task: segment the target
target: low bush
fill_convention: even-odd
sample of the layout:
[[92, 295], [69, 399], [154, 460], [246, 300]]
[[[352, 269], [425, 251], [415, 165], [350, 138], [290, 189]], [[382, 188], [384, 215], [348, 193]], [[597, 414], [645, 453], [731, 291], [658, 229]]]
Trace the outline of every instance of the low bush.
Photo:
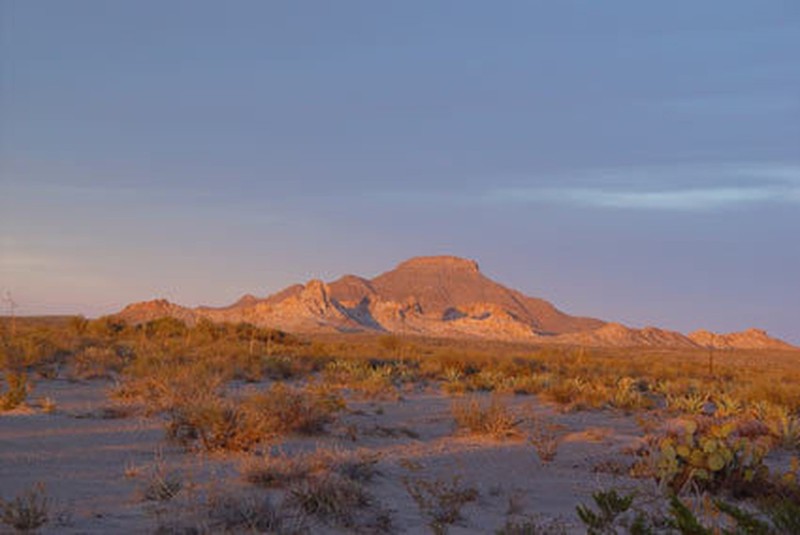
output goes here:
[[8, 501], [0, 499], [0, 520], [4, 524], [17, 531], [23, 533], [33, 532], [47, 523], [49, 519], [50, 501], [42, 484], [37, 484]]
[[308, 453], [300, 453], [292, 456], [283, 453], [261, 457], [253, 457], [245, 461], [241, 469], [245, 479], [249, 482], [266, 488], [283, 487], [310, 477], [316, 477], [331, 472], [357, 482], [370, 482], [377, 472], [376, 465], [378, 459], [377, 455], [360, 452], [350, 452], [321, 449]]
[[477, 500], [479, 494], [476, 488], [463, 486], [460, 477], [456, 476], [449, 480], [437, 479], [433, 480], [404, 478], [403, 483], [407, 491], [419, 508], [422, 515], [428, 519], [430, 527], [435, 534], [443, 534], [447, 532], [449, 526], [463, 520], [462, 509], [466, 504]]
[[219, 395], [177, 405], [170, 408], [167, 429], [168, 437], [188, 449], [196, 447], [206, 451], [247, 451], [262, 442], [280, 436], [293, 433], [309, 435], [322, 432], [334, 413], [344, 407], [343, 400], [334, 392], [310, 388], [304, 390], [290, 387], [278, 382], [266, 391], [240, 399], [228, 399]]
[[488, 435], [498, 438], [504, 438], [520, 434], [518, 428], [521, 420], [517, 418], [506, 404], [502, 403], [499, 398], [493, 396], [488, 404], [482, 404], [477, 397], [471, 397], [465, 400], [456, 400], [450, 408], [458, 428], [479, 435]]
[[127, 362], [124, 348], [89, 346], [80, 350], [73, 356], [72, 363], [75, 376], [82, 379], [110, 378], [120, 374]]
[[4, 411], [11, 410], [25, 403], [29, 393], [30, 387], [27, 374], [20, 372], [6, 371], [5, 378], [6, 387], [4, 392], [0, 396], [0, 411]]
[[253, 495], [237, 496], [229, 494], [209, 496], [207, 514], [210, 526], [214, 532], [235, 533], [282, 533], [285, 521], [284, 515], [273, 503], [269, 495]]
[[372, 504], [374, 500], [360, 484], [352, 480], [336, 474], [330, 473], [297, 482], [289, 488], [287, 496], [287, 505], [295, 507], [308, 515], [314, 516], [324, 522], [349, 527], [354, 524], [355, 515], [359, 509], [363, 509]]

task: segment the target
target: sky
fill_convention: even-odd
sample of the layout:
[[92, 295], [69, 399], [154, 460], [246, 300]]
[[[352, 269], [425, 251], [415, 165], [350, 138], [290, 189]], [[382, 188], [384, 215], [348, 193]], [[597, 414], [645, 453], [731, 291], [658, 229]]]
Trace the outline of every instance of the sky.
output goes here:
[[264, 296], [313, 277], [331, 281], [348, 272], [371, 277], [414, 255], [451, 254], [476, 259], [487, 276], [530, 295], [546, 298], [567, 312], [638, 326], [653, 325], [687, 332], [700, 327], [727, 332], [755, 326], [800, 345], [800, 2], [788, 1], [557, 2], [377, 1], [84, 1], [0, 0], [0, 290], [11, 293], [19, 314], [109, 314], [134, 301], [163, 297], [185, 305], [227, 305], [246, 293]]

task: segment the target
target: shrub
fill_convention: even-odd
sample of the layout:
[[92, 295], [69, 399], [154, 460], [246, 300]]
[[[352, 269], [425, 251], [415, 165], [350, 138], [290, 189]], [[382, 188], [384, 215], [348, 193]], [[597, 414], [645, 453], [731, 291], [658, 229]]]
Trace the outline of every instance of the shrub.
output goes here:
[[304, 390], [291, 387], [281, 383], [277, 383], [264, 393], [254, 395], [242, 402], [248, 412], [253, 415], [255, 421], [268, 435], [280, 435], [291, 433], [310, 435], [323, 431], [326, 424], [331, 421], [333, 414], [345, 407], [344, 400], [337, 392], [324, 388], [309, 387]]
[[20, 372], [7, 371], [5, 374], [6, 390], [0, 397], [0, 411], [4, 411], [13, 409], [23, 404], [27, 398], [30, 389], [27, 374]]
[[373, 502], [372, 498], [359, 483], [335, 474], [325, 474], [318, 477], [313, 477], [299, 482], [290, 487], [287, 498], [288, 505], [298, 508], [306, 514], [314, 516], [325, 522], [329, 522], [347, 527], [352, 526], [356, 510], [367, 507]]
[[207, 514], [212, 528], [226, 532], [238, 533], [242, 532], [255, 533], [281, 533], [284, 519], [268, 495], [252, 496], [214, 495], [209, 497]]
[[205, 451], [237, 451], [246, 450], [259, 442], [263, 438], [262, 430], [253, 424], [245, 411], [236, 402], [221, 398], [212, 398], [198, 403], [177, 406], [170, 411], [167, 426], [167, 437], [188, 450], [197, 444]]
[[347, 359], [330, 361], [324, 370], [325, 381], [331, 385], [347, 388], [368, 398], [379, 398], [388, 399], [397, 397], [397, 389], [394, 383], [395, 367], [390, 364], [383, 364], [379, 361], [372, 362], [363, 360]]
[[528, 441], [533, 445], [541, 462], [546, 463], [552, 462], [556, 456], [560, 440], [556, 432], [557, 426], [551, 422], [537, 416], [532, 419], [533, 427], [528, 437]]
[[311, 434], [322, 432], [326, 423], [330, 421], [333, 413], [343, 407], [342, 398], [331, 392], [310, 389], [301, 390], [278, 383], [265, 392], [257, 394], [238, 400], [227, 399], [220, 396], [210, 396], [193, 402], [187, 401], [175, 406], [170, 410], [167, 428], [168, 437], [188, 449], [198, 445], [205, 451], [246, 451], [263, 441], [290, 433]]
[[510, 409], [497, 398], [493, 397], [487, 406], [482, 405], [476, 397], [471, 397], [466, 400], [457, 401], [452, 404], [451, 411], [459, 429], [464, 429], [474, 434], [483, 435], [490, 435], [500, 439], [518, 434], [518, 427], [521, 422], [513, 414]]
[[141, 491], [142, 499], [146, 501], [165, 502], [172, 500], [183, 488], [183, 483], [179, 474], [173, 471], [168, 471], [161, 460], [157, 459], [145, 484]]
[[245, 480], [259, 486], [269, 488], [286, 486], [305, 479], [311, 475], [326, 472], [329, 468], [329, 458], [316, 452], [308, 454], [300, 454], [293, 456], [283, 454], [249, 458], [243, 465], [242, 470]]
[[73, 363], [75, 375], [83, 379], [109, 378], [121, 372], [127, 360], [114, 347], [106, 347], [90, 346], [79, 351], [73, 358]]
[[476, 488], [462, 486], [460, 477], [454, 476], [451, 480], [447, 481], [439, 479], [433, 480], [404, 478], [403, 483], [407, 491], [419, 508], [421, 513], [429, 520], [429, 525], [434, 533], [442, 534], [447, 532], [447, 527], [458, 522], [463, 519], [461, 511], [464, 505], [478, 499], [478, 492]]
[[249, 482], [266, 488], [285, 486], [309, 477], [316, 477], [326, 473], [333, 472], [348, 479], [359, 482], [366, 482], [371, 480], [377, 472], [375, 466], [378, 460], [376, 455], [364, 453], [355, 454], [330, 450], [317, 450], [309, 453], [303, 453], [291, 456], [282, 453], [278, 455], [252, 458], [245, 462], [242, 469], [245, 479]]
[[43, 484], [37, 484], [9, 501], [0, 499], [0, 521], [19, 532], [25, 533], [34, 531], [48, 522], [50, 502], [46, 495]]

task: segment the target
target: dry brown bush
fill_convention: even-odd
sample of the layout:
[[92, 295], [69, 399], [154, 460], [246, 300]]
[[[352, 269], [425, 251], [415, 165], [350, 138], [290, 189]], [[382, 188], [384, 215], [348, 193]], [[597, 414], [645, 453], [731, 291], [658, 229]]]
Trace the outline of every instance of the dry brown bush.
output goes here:
[[455, 400], [450, 408], [458, 428], [479, 435], [488, 435], [498, 438], [503, 438], [519, 435], [518, 425], [522, 422], [513, 413], [510, 408], [494, 395], [488, 404], [482, 402], [476, 397], [470, 397], [464, 400]]

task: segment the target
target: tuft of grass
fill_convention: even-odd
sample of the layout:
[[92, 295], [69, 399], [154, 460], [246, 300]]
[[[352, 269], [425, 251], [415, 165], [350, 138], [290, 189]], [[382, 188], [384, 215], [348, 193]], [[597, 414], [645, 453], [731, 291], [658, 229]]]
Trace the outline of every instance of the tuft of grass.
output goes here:
[[316, 517], [322, 521], [346, 527], [353, 526], [356, 512], [372, 504], [374, 500], [360, 484], [352, 480], [336, 474], [325, 474], [321, 476], [309, 478], [298, 482], [289, 488], [286, 499], [289, 506], [295, 507], [308, 515]]
[[283, 533], [284, 515], [273, 503], [268, 495], [257, 495], [236, 496], [228, 494], [224, 495], [216, 495], [209, 497], [207, 513], [212, 530], [228, 533]]
[[47, 523], [49, 519], [50, 500], [46, 495], [44, 485], [39, 483], [19, 494], [10, 501], [0, 500], [0, 521], [6, 525], [21, 533], [33, 532]]
[[261, 457], [253, 457], [243, 463], [242, 472], [246, 481], [259, 486], [267, 488], [284, 487], [311, 477], [319, 477], [331, 473], [335, 473], [347, 479], [357, 482], [370, 482], [377, 473], [376, 465], [378, 461], [378, 455], [367, 453], [359, 453], [353, 454], [331, 450], [317, 450], [310, 453], [304, 453], [293, 456], [283, 454]]
[[6, 411], [11, 410], [23, 404], [26, 400], [30, 391], [30, 387], [27, 374], [19, 372], [6, 371], [5, 375], [6, 391], [0, 395], [0, 411]]
[[555, 459], [560, 441], [559, 437], [556, 433], [557, 425], [539, 416], [533, 415], [532, 420], [533, 426], [531, 432], [528, 436], [528, 442], [534, 447], [541, 462], [544, 464], [551, 462]]
[[449, 526], [463, 520], [462, 509], [467, 503], [477, 500], [479, 493], [474, 487], [462, 486], [460, 476], [455, 476], [450, 480], [437, 479], [433, 480], [404, 478], [403, 483], [408, 493], [419, 507], [420, 511], [429, 521], [429, 526], [435, 534], [443, 534], [447, 532]]
[[141, 490], [142, 499], [145, 501], [162, 502], [168, 502], [177, 496], [183, 488], [183, 482], [179, 474], [173, 471], [168, 471], [161, 460], [157, 459], [146, 482]]
[[242, 475], [247, 482], [266, 488], [284, 487], [305, 479], [315, 473], [320, 473], [328, 470], [328, 459], [318, 454], [300, 454], [293, 456], [282, 454], [259, 457], [251, 457], [244, 462], [241, 468]]
[[477, 435], [489, 435], [499, 439], [519, 435], [518, 427], [521, 421], [515, 417], [507, 405], [503, 404], [497, 397], [493, 397], [487, 405], [483, 405], [476, 397], [455, 401], [450, 408], [458, 428]]
[[50, 414], [55, 412], [57, 408], [57, 404], [56, 404], [55, 400], [50, 397], [45, 397], [40, 400], [40, 407], [43, 412]]

